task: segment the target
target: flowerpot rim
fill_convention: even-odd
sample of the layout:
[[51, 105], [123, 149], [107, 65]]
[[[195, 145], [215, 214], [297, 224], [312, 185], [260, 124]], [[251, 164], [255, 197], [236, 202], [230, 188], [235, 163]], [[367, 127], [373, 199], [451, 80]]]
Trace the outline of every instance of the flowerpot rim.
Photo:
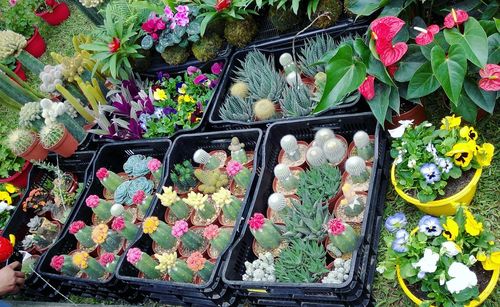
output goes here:
[[6, 178], [0, 178], [0, 183], [8, 183], [15, 180], [16, 179], [20, 176], [21, 176], [23, 172], [24, 172], [29, 168], [31, 164], [30, 161], [26, 160], [22, 167], [20, 171], [16, 172], [10, 176]]
[[36, 38], [37, 34], [40, 35], [39, 31], [37, 26], [33, 26], [34, 28], [34, 32], [31, 37], [27, 40], [27, 45], [31, 44], [29, 43], [31, 42]]
[[[40, 17], [46, 15], [46, 14], [50, 14], [54, 12], [47, 11], [37, 12], [38, 7], [37, 7], [34, 12], [36, 16]], [[56, 2], [56, 4], [51, 8], [54, 10], [59, 6], [66, 3], [62, 2]]]

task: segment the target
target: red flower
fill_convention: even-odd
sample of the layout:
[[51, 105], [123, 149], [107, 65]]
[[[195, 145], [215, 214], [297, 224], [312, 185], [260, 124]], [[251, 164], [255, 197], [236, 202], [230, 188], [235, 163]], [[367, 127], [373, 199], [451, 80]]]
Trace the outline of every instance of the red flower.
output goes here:
[[381, 61], [386, 67], [396, 63], [403, 57], [406, 52], [407, 52], [408, 48], [407, 44], [403, 42], [399, 42], [393, 45], [391, 41], [387, 41], [384, 39], [378, 39], [376, 45], [376, 49]]
[[331, 220], [330, 220], [327, 225], [328, 232], [333, 235], [338, 235], [342, 234], [345, 230], [345, 226], [341, 219], [336, 218]]
[[120, 48], [120, 41], [117, 37], [113, 38], [112, 42], [108, 44], [109, 52], [112, 53], [116, 53]]
[[371, 23], [370, 28], [372, 31], [372, 35], [375, 40], [382, 39], [389, 41], [391, 41], [397, 34], [406, 23], [402, 20], [393, 16], [387, 16], [385, 17], [379, 18], [375, 20]]
[[397, 64], [392, 64], [387, 67], [388, 72], [391, 77], [394, 78], [394, 76], [399, 67], [398, 66]]
[[415, 42], [419, 45], [423, 46], [429, 44], [433, 41], [434, 37], [439, 31], [440, 29], [438, 25], [431, 25], [425, 29], [420, 28], [418, 27], [414, 27], [414, 29], [420, 32], [422, 32], [416, 36]]
[[375, 94], [374, 81], [375, 77], [368, 75], [358, 89], [360, 93], [366, 100], [370, 100], [374, 98]]
[[58, 3], [54, 0], [45, 0], [45, 4], [48, 6], [53, 7]]
[[104, 179], [108, 177], [109, 173], [107, 169], [103, 167], [101, 167], [96, 173], [97, 178], [102, 181]]
[[53, 256], [51, 260], [50, 265], [53, 269], [59, 272], [60, 272], [64, 264], [64, 256], [62, 255], [55, 255], [57, 256]]
[[479, 81], [479, 87], [484, 90], [487, 91], [499, 91], [500, 89], [500, 66], [496, 64], [487, 64], [484, 69], [480, 69], [479, 73], [481, 77]]
[[231, 3], [231, 0], [217, 0], [215, 5], [214, 7], [218, 13], [219, 12], [222, 11], [229, 7]]
[[463, 23], [468, 20], [468, 13], [460, 9], [456, 10], [452, 8], [451, 13], [450, 13], [445, 17], [444, 22], [444, 27], [450, 29]]
[[262, 228], [265, 222], [265, 218], [263, 214], [259, 213], [255, 213], [253, 217], [250, 218], [249, 222], [249, 226], [251, 230], [258, 230]]
[[132, 198], [133, 204], [139, 205], [142, 204], [146, 197], [145, 192], [142, 190], [138, 190], [133, 196]]

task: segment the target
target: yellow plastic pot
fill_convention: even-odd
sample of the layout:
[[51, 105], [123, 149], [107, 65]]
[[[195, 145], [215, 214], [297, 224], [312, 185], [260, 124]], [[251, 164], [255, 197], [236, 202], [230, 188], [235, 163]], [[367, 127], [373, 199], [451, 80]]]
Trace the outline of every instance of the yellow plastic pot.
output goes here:
[[400, 196], [406, 201], [416, 206], [421, 211], [434, 216], [447, 215], [455, 215], [458, 204], [466, 205], [470, 204], [475, 194], [478, 182], [482, 173], [482, 169], [477, 169], [471, 181], [460, 191], [450, 197], [425, 203], [420, 202], [419, 200], [410, 196], [397, 186], [397, 182], [395, 176], [395, 172], [396, 165], [393, 163], [391, 170], [391, 182], [399, 196]]

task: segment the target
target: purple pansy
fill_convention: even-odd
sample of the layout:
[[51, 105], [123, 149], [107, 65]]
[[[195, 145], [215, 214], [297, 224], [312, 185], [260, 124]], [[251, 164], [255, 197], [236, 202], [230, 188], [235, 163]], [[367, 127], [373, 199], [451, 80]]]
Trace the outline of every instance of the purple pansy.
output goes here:
[[223, 67], [223, 63], [221, 62], [217, 62], [215, 63], [211, 66], [211, 70], [212, 74], [214, 74], [219, 75], [222, 71]]
[[193, 79], [194, 84], [198, 85], [202, 83], [207, 80], [207, 77], [203, 74], [198, 75], [200, 76], [195, 77], [194, 81]]
[[428, 184], [432, 184], [440, 180], [441, 178], [441, 174], [437, 166], [433, 163], [427, 163], [421, 166], [420, 171], [423, 176]]

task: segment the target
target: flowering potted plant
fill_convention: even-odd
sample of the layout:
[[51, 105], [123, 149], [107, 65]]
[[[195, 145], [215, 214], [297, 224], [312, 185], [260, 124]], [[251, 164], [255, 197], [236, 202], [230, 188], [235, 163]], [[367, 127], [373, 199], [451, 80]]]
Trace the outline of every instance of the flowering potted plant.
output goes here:
[[461, 126], [461, 118], [453, 115], [443, 118], [439, 130], [429, 123], [425, 122], [413, 128], [410, 122], [405, 122], [399, 127], [391, 131], [391, 135], [395, 138], [392, 144], [391, 155], [395, 159], [391, 172], [391, 180], [398, 194], [407, 201], [417, 206], [421, 210], [431, 215], [454, 214], [455, 210], [454, 204], [458, 202], [469, 204], [474, 196], [477, 183], [481, 175], [482, 168], [490, 165], [494, 151], [494, 146], [489, 143], [485, 143], [480, 146], [476, 143], [479, 135], [472, 126]]
[[60, 24], [70, 17], [70, 10], [65, 2], [61, 2], [57, 0], [42, 0], [38, 7], [36, 9], [34, 13], [48, 23], [50, 25], [55, 26]]
[[[31, 165], [29, 161], [25, 161], [24, 159], [13, 154], [11, 150], [7, 147], [5, 138], [0, 137], [0, 157], [2, 157], [2, 163], [0, 163], [0, 185], [2, 184], [9, 183], [15, 187], [24, 188], [27, 183], [29, 173], [31, 169]], [[0, 133], [6, 133], [7, 128], [4, 126], [0, 128]]]
[[447, 306], [456, 305], [479, 306], [493, 291], [497, 283], [500, 271], [500, 252], [493, 234], [484, 227], [481, 217], [473, 214], [465, 207], [459, 207], [455, 216], [442, 216], [438, 218], [426, 215], [421, 218], [417, 227], [410, 233], [405, 229], [407, 225], [406, 217], [401, 212], [387, 218], [385, 225], [387, 230], [395, 235], [385, 239], [389, 246], [385, 260], [378, 266], [377, 271], [389, 280], [393, 280], [397, 277], [399, 284], [407, 296], [417, 304]]
[[10, 217], [10, 212], [15, 208], [12, 204], [14, 199], [18, 196], [18, 191], [19, 191], [16, 187], [9, 183], [0, 183], [0, 232], [6, 225]]

